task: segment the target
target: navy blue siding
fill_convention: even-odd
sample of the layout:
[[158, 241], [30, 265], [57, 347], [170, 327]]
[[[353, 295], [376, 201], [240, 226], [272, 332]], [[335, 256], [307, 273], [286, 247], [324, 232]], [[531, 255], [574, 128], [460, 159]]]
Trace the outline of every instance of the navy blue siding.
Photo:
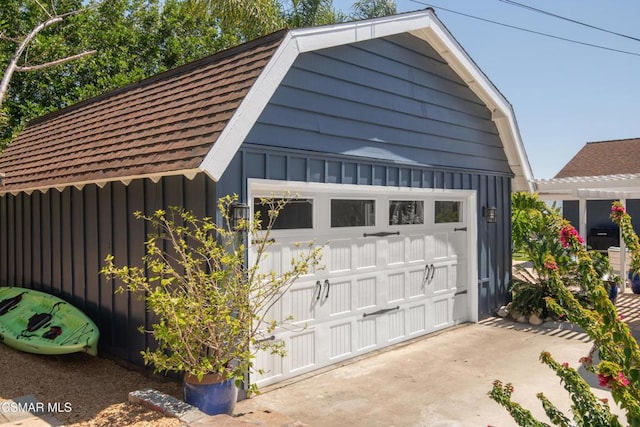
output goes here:
[[[493, 315], [497, 308], [509, 301], [508, 285], [511, 279], [511, 233], [510, 212], [511, 176], [502, 174], [487, 174], [483, 172], [446, 169], [432, 169], [410, 165], [400, 165], [380, 160], [375, 162], [341, 156], [305, 153], [294, 150], [266, 150], [259, 146], [245, 144], [244, 148], [236, 155], [217, 186], [220, 194], [238, 193], [243, 201], [247, 199], [247, 178], [311, 182], [386, 186], [397, 187], [430, 188], [461, 190], [473, 190], [477, 191], [479, 306], [479, 316], [484, 317]], [[482, 215], [482, 207], [497, 206], [497, 224], [487, 224]]]
[[150, 214], [158, 209], [166, 209], [170, 206], [183, 206], [201, 216], [214, 216], [217, 199], [214, 182], [201, 173], [192, 182], [181, 176], [163, 178], [157, 183], [147, 180], [133, 180], [128, 187], [121, 183], [109, 183], [102, 188], [89, 184], [81, 190], [71, 187], [60, 192], [52, 189], [45, 193], [35, 192], [29, 195], [22, 193], [17, 195], [5, 194], [0, 197], [0, 286], [17, 286], [37, 289], [60, 296], [80, 308], [96, 322], [101, 332], [100, 350], [136, 365], [143, 365], [140, 352], [155, 343], [136, 329], [141, 325], [151, 326], [143, 301], [125, 294], [114, 295], [117, 284], [98, 273], [107, 254], [113, 254], [117, 265], [140, 265], [144, 250], [144, 241], [148, 231], [143, 221], [134, 219], [133, 212], [138, 210]]
[[489, 110], [433, 49], [417, 38], [407, 34], [337, 47], [300, 55], [256, 123], [246, 140], [250, 144], [301, 149], [430, 166], [479, 170], [510, 174], [510, 169]]

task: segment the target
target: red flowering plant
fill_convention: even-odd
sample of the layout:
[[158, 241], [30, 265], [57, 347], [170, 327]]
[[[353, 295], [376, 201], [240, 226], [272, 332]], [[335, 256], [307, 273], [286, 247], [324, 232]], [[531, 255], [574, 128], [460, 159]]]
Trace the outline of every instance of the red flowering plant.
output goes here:
[[[564, 221], [558, 238], [577, 262], [575, 272], [580, 281], [586, 284], [584, 288], [588, 294], [590, 305], [585, 307], [567, 287], [551, 253], [545, 256], [545, 266], [548, 276], [548, 285], [554, 295], [546, 298], [547, 304], [553, 311], [564, 314], [569, 321], [580, 326], [594, 342], [594, 347], [598, 352], [600, 363], [594, 364], [591, 354], [580, 359], [585, 369], [597, 375], [601, 386], [609, 389], [614, 400], [625, 412], [628, 426], [640, 426], [640, 349], [626, 324], [622, 320], [608, 296], [606, 285], [590, 253], [582, 244], [581, 239], [569, 224]], [[586, 381], [572, 368], [565, 364], [559, 364], [547, 353], [543, 353], [540, 360], [554, 370], [571, 396], [573, 416], [578, 425], [609, 426], [620, 426], [617, 417], [611, 414], [607, 403], [593, 395]], [[640, 260], [640, 240], [633, 230], [629, 215], [615, 203], [611, 218], [619, 223], [626, 245], [634, 251], [634, 259]], [[488, 395], [511, 412], [513, 408], [518, 408], [518, 415], [523, 415], [522, 408], [511, 400], [501, 383], [496, 382], [493, 389]], [[546, 413], [555, 425], [572, 425], [566, 417], [541, 394], [538, 394]], [[545, 426], [531, 416], [522, 422], [514, 417], [520, 426]]]
[[[582, 281], [591, 284], [587, 287], [594, 309], [586, 308], [575, 299], [574, 295], [567, 291], [558, 274], [551, 272], [551, 286], [556, 292], [557, 298], [546, 300], [548, 304], [567, 315], [568, 320], [581, 326], [593, 340], [601, 361], [598, 365], [593, 365], [590, 358], [582, 360], [586, 369], [596, 374], [602, 379], [606, 379], [606, 386], [611, 389], [612, 397], [627, 413], [627, 421], [632, 425], [640, 425], [640, 350], [627, 325], [622, 320], [608, 296], [605, 283], [596, 269], [588, 251], [581, 245], [570, 244], [572, 254], [578, 259], [578, 271]], [[620, 227], [628, 232], [632, 227]]]
[[544, 262], [546, 254], [554, 254], [554, 265], [561, 274], [566, 275], [572, 270], [575, 264], [558, 238], [562, 226], [561, 217], [557, 208], [548, 205], [535, 194], [523, 193], [513, 193], [512, 198], [512, 232], [514, 251], [518, 253], [519, 257], [528, 262], [525, 267], [516, 266], [514, 277], [511, 283], [512, 302], [510, 306], [510, 311], [515, 314], [527, 316], [534, 313], [544, 317], [555, 313], [550, 313], [545, 302], [544, 298], [551, 295], [548, 285], [548, 269]]
[[614, 223], [615, 223], [619, 226], [622, 237], [627, 247], [631, 251], [632, 259], [630, 269], [635, 274], [640, 274], [640, 240], [634, 230], [630, 216], [626, 211], [623, 205], [618, 200], [612, 204], [610, 217]]
[[[553, 270], [560, 274], [564, 284], [583, 299], [588, 299], [588, 287], [591, 282], [585, 282], [578, 271], [579, 261], [574, 255], [578, 249], [584, 247], [584, 239], [570, 223], [563, 219], [559, 210], [539, 199], [536, 194], [522, 193], [513, 193], [512, 198], [512, 231], [514, 251], [531, 264], [516, 265], [510, 288], [512, 295], [511, 312], [526, 316], [535, 313], [544, 317], [551, 316], [559, 318], [562, 314], [553, 312], [546, 303], [545, 298], [554, 296], [553, 290], [549, 287], [549, 269], [546, 256], [551, 255], [553, 259]], [[611, 267], [606, 257], [596, 252], [584, 252], [595, 261], [596, 273], [603, 276], [611, 271]]]
[[560, 235], [559, 239], [562, 245], [565, 249], [569, 249], [575, 252], [578, 246], [582, 246], [584, 244], [584, 240], [573, 226], [567, 222], [563, 224], [560, 230]]
[[[567, 362], [560, 364], [554, 360], [547, 351], [540, 354], [540, 361], [553, 369], [564, 385], [565, 389], [570, 393], [573, 404], [571, 408], [575, 418], [583, 422], [576, 425], [617, 427], [621, 426], [617, 416], [611, 413], [608, 403], [608, 399], [600, 399], [591, 392], [589, 384], [582, 378], [577, 370], [569, 366]], [[538, 421], [530, 412], [510, 399], [514, 389], [511, 383], [504, 385], [496, 379], [493, 384], [493, 388], [489, 393], [490, 397], [508, 410], [518, 425], [532, 427], [548, 427], [548, 424]], [[542, 393], [537, 393], [537, 397], [541, 402], [547, 416], [555, 425], [564, 426], [572, 426], [571, 420]]]

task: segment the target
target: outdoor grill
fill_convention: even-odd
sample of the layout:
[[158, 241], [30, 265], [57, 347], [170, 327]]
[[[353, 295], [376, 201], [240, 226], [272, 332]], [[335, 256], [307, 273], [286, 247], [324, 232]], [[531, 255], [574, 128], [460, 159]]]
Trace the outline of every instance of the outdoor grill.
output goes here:
[[612, 246], [619, 246], [619, 232], [618, 228], [612, 227], [595, 227], [590, 229], [587, 239], [587, 245], [594, 250], [601, 251], [607, 251], [608, 248]]

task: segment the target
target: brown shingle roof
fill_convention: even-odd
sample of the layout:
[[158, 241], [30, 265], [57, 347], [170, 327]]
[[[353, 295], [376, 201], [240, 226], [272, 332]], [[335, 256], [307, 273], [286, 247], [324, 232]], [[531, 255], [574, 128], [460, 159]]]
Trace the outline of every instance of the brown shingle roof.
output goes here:
[[216, 140], [286, 35], [284, 30], [202, 59], [32, 121], [0, 156], [0, 171], [6, 174], [5, 183], [0, 192], [52, 187], [70, 183], [81, 183], [193, 170], [198, 168]]
[[589, 142], [562, 168], [554, 178], [613, 175], [622, 174], [636, 174], [640, 173], [640, 142], [640, 138], [633, 139], [613, 140], [609, 141]]

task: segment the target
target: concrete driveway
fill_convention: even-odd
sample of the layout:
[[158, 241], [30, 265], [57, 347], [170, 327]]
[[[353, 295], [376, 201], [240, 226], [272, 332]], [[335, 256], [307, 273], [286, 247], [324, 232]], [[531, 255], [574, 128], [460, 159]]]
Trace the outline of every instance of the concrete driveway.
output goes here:
[[[549, 351], [556, 360], [578, 368], [580, 359], [592, 348], [587, 336], [566, 324], [548, 323], [540, 327], [531, 327], [500, 319], [490, 319], [479, 324], [469, 324], [393, 347], [365, 357], [359, 358], [335, 367], [263, 389], [263, 394], [241, 402], [236, 407], [236, 413], [247, 413], [268, 409], [312, 426], [516, 426], [506, 411], [486, 396], [495, 379], [513, 383], [515, 390], [513, 398], [535, 414], [540, 420], [548, 421], [536, 396], [537, 392], [543, 392], [558, 406], [566, 410], [571, 406], [569, 397], [552, 371], [537, 360], [542, 351]], [[610, 397], [608, 391], [595, 388], [595, 393], [601, 397]], [[585, 372], [592, 386], [598, 384], [593, 375]]]

